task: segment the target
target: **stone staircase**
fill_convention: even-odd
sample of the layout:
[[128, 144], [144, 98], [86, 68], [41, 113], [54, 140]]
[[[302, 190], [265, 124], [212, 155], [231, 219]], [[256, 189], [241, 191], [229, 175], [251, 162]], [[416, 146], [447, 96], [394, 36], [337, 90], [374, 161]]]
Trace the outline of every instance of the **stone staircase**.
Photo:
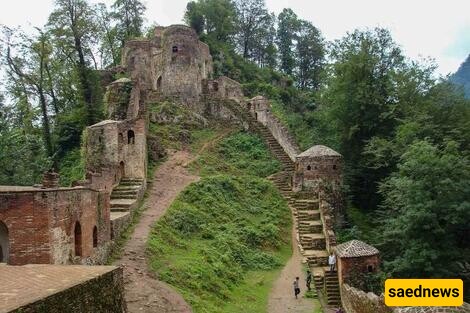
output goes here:
[[330, 273], [327, 268], [328, 262], [328, 253], [326, 250], [326, 241], [325, 237], [319, 209], [319, 200], [316, 194], [309, 192], [292, 192], [291, 179], [295, 168], [294, 163], [282, 147], [273, 136], [267, 127], [259, 122], [245, 109], [239, 104], [235, 102], [226, 102], [227, 106], [247, 123], [250, 130], [257, 133], [263, 138], [271, 152], [282, 164], [283, 170], [268, 177], [278, 189], [287, 201], [293, 213], [295, 226], [300, 249], [304, 258], [312, 272], [314, 277], [314, 285], [317, 290], [321, 290], [326, 297], [328, 305], [336, 305], [340, 303], [339, 287], [337, 273]]
[[129, 222], [132, 214], [132, 210], [136, 208], [140, 199], [143, 194], [145, 180], [138, 178], [122, 178], [118, 186], [115, 187], [112, 192], [110, 198], [110, 209], [111, 231], [112, 239], [117, 238], [121, 232]]
[[327, 299], [327, 301], [328, 305], [332, 305], [336, 306], [340, 304], [340, 293], [339, 286], [338, 275], [336, 271], [332, 272], [329, 271], [325, 271], [325, 292]]

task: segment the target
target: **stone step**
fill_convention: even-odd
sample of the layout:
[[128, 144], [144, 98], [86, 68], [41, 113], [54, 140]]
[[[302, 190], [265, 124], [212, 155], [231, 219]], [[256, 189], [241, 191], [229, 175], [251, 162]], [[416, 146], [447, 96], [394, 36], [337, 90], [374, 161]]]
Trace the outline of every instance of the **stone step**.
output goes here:
[[113, 193], [115, 191], [139, 191], [141, 189], [141, 185], [118, 185], [113, 189]]
[[114, 208], [110, 208], [110, 212], [130, 212], [129, 208], [119, 207], [112, 207]]
[[137, 195], [140, 188], [138, 189], [117, 189], [119, 190], [113, 189], [112, 194], [113, 195]]
[[110, 202], [110, 207], [113, 208], [128, 208], [135, 203], [136, 199], [112, 199]]
[[120, 186], [141, 186], [142, 184], [142, 182], [132, 181], [121, 181], [119, 185]]
[[327, 266], [328, 264], [328, 259], [329, 253], [325, 250], [320, 250], [304, 249], [303, 254], [305, 258], [306, 258], [309, 265], [310, 266]]
[[116, 194], [118, 195], [112, 194], [111, 193], [110, 199], [137, 199], [136, 195], [124, 195]]

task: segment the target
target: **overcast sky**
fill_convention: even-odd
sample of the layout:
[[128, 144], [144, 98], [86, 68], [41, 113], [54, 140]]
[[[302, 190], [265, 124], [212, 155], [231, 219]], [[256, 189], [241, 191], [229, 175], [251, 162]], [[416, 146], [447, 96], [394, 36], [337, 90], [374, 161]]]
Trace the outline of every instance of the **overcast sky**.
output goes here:
[[[433, 57], [439, 66], [439, 73], [444, 74], [454, 72], [470, 52], [470, 0], [292, 0], [266, 0], [268, 9], [278, 14], [284, 7], [290, 7], [302, 18], [310, 21], [321, 30], [328, 40], [339, 38], [349, 31], [359, 28], [381, 26], [390, 29], [394, 38], [403, 48], [408, 56], [415, 59], [421, 57]], [[1, 0], [0, 23], [10, 26], [20, 25], [28, 27], [28, 25], [39, 26], [44, 24], [53, 6], [53, 0]], [[187, 1], [183, 0], [146, 0], [147, 9], [146, 19], [149, 24], [154, 22], [164, 26], [176, 23], [181, 23]], [[109, 5], [113, 0], [105, 0]]]

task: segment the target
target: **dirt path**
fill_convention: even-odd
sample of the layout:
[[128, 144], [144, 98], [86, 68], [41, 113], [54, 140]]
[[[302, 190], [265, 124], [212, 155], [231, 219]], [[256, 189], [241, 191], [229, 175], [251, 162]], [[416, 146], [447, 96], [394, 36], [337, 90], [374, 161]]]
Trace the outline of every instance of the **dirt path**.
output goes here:
[[[291, 257], [288, 261], [274, 284], [269, 296], [268, 305], [268, 313], [313, 313], [319, 305], [317, 301], [303, 297], [306, 290], [305, 281], [305, 274], [301, 263], [302, 259], [297, 243], [295, 227], [293, 223], [292, 236], [292, 245], [293, 253]], [[300, 277], [300, 286], [301, 292], [297, 299], [295, 299], [293, 289], [293, 283], [296, 276]]]
[[191, 159], [191, 155], [184, 151], [178, 151], [169, 155], [168, 160], [159, 166], [154, 175], [154, 181], [149, 196], [144, 204], [146, 207], [131, 237], [124, 246], [122, 258], [114, 263], [124, 266], [124, 275], [126, 299], [130, 313], [144, 312], [149, 313], [181, 313], [192, 312], [190, 307], [181, 296], [168, 285], [155, 279], [153, 274], [148, 269], [147, 262], [145, 256], [147, 240], [152, 226], [159, 218], [163, 216], [168, 207], [181, 191], [192, 182], [197, 181], [199, 177], [190, 174], [184, 166]]

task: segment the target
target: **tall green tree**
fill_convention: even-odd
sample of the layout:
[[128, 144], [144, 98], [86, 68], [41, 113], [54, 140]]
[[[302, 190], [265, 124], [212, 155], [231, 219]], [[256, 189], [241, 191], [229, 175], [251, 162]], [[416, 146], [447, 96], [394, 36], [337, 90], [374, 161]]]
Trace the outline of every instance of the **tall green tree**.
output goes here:
[[[28, 108], [34, 108], [36, 101], [39, 105], [42, 118], [42, 125], [43, 137], [45, 148], [49, 157], [52, 157], [54, 153], [51, 132], [51, 123], [49, 113], [51, 104], [47, 92], [50, 88], [51, 81], [46, 70], [49, 63], [51, 51], [50, 41], [48, 35], [37, 29], [38, 33], [35, 37], [31, 37], [20, 31], [3, 28], [4, 37], [6, 38], [4, 56], [2, 62], [5, 66], [5, 70], [8, 80], [9, 89], [14, 101], [17, 103], [24, 101], [28, 102]], [[17, 89], [18, 85], [22, 88]]]
[[56, 0], [54, 10], [49, 17], [48, 26], [56, 41], [57, 48], [69, 59], [76, 70], [82, 97], [86, 110], [85, 120], [87, 125], [93, 124], [99, 120], [101, 96], [99, 92], [99, 85], [96, 80], [97, 79], [92, 69], [93, 64], [97, 67], [96, 59], [93, 53], [98, 40], [97, 33], [98, 35], [95, 11], [85, 0]]
[[301, 21], [301, 23], [296, 46], [296, 55], [298, 67], [296, 73], [296, 80], [299, 87], [304, 90], [318, 90], [322, 80], [322, 74], [325, 63], [325, 53], [326, 55], [324, 40], [319, 30], [309, 22]]
[[279, 51], [280, 59], [280, 70], [288, 75], [292, 75], [296, 66], [296, 62], [294, 50], [295, 44], [296, 34], [300, 26], [300, 22], [296, 14], [290, 9], [283, 9], [283, 11], [278, 15], [277, 43]]
[[247, 59], [251, 58], [256, 46], [259, 44], [260, 35], [265, 34], [262, 30], [269, 26], [269, 24], [271, 17], [266, 8], [265, 1], [263, 0], [237, 0], [235, 4], [237, 12], [237, 36], [239, 48], [243, 57]]
[[441, 146], [434, 145], [426, 141], [417, 141], [411, 145], [401, 157], [397, 171], [383, 182], [380, 191], [384, 198], [382, 210], [388, 213], [383, 216], [384, 222], [381, 231], [386, 270], [395, 277], [461, 277], [459, 263], [470, 258], [470, 231], [468, 227], [470, 223], [470, 188], [470, 165], [468, 156], [461, 153], [456, 142], [450, 141]]
[[400, 49], [392, 39], [389, 32], [383, 28], [364, 31], [356, 31], [335, 42], [330, 55], [333, 62], [329, 80], [321, 98], [322, 108], [327, 111], [326, 123], [336, 131], [338, 138], [338, 148], [345, 158], [346, 166], [346, 178], [353, 196], [353, 203], [364, 208], [375, 208], [378, 203], [377, 190], [379, 180], [383, 178], [383, 174], [369, 167], [363, 155], [364, 149], [368, 141], [375, 136], [389, 137], [397, 124], [397, 108], [401, 106], [398, 86], [401, 73], [406, 71], [407, 67]]
[[122, 45], [122, 35], [118, 30], [118, 28], [115, 24], [114, 16], [113, 12], [109, 11], [104, 3], [98, 3], [95, 10], [96, 12], [98, 28], [100, 36], [100, 59], [102, 63], [102, 67], [113, 66], [117, 66], [120, 62], [120, 57]]
[[256, 42], [253, 49], [251, 53], [251, 59], [255, 62], [261, 67], [267, 67], [273, 69], [277, 68], [277, 48], [275, 44], [276, 36], [276, 31], [275, 27], [276, 23], [276, 17], [274, 13], [271, 13], [264, 21], [264, 26], [259, 28], [255, 34]]
[[117, 30], [119, 38], [121, 39], [122, 45], [124, 45], [125, 41], [129, 39], [142, 36], [142, 29], [144, 21], [144, 14], [146, 10], [145, 5], [141, 1], [137, 0], [115, 0], [112, 6], [114, 18], [116, 19], [117, 23]]
[[229, 0], [199, 0], [189, 2], [187, 5], [184, 17], [186, 23], [196, 29], [198, 33], [203, 35], [202, 37], [207, 39], [212, 45], [219, 45], [223, 43], [229, 44], [232, 42], [236, 27], [236, 9], [234, 3]]

